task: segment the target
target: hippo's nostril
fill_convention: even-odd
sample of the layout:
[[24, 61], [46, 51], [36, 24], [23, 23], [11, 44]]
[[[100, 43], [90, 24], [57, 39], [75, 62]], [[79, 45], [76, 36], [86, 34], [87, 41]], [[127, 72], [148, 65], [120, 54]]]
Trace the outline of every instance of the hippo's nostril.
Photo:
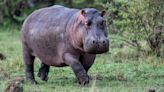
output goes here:
[[94, 39], [92, 42], [94, 45], [96, 43]]
[[104, 44], [105, 44], [105, 41], [101, 42]]

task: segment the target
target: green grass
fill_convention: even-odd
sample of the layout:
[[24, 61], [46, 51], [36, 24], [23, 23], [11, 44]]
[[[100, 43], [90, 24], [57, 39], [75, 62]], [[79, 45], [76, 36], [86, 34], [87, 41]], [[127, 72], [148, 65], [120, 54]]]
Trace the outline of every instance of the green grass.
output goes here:
[[[68, 67], [59, 68], [55, 67], [51, 67], [50, 73], [49, 74], [49, 78], [48, 82], [44, 82], [35, 76], [37, 81], [40, 83], [37, 85], [32, 85], [26, 81], [23, 84], [23, 86], [24, 92], [36, 91], [43, 92], [99, 92], [146, 92], [151, 88], [155, 89], [158, 92], [164, 92], [164, 59], [162, 58], [158, 58], [152, 55], [148, 56], [145, 56], [138, 53], [134, 50], [125, 46], [124, 48], [120, 48], [119, 45], [123, 43], [122, 42], [115, 40], [117, 36], [113, 35], [111, 35], [111, 45], [110, 52], [106, 53], [107, 54], [98, 55], [95, 63], [89, 71], [89, 75], [93, 78], [90, 83], [89, 85], [82, 87], [76, 83], [75, 82], [76, 79], [71, 69]], [[20, 38], [20, 34], [21, 33], [16, 30], [4, 31], [2, 28], [0, 31], [0, 53], [2, 53], [6, 56], [5, 60], [0, 61], [0, 92], [3, 92], [6, 87], [8, 82], [15, 79], [17, 77], [24, 77], [24, 68], [22, 56], [22, 51]], [[35, 65], [35, 74], [36, 76], [38, 70], [39, 64], [38, 60], [36, 60]]]

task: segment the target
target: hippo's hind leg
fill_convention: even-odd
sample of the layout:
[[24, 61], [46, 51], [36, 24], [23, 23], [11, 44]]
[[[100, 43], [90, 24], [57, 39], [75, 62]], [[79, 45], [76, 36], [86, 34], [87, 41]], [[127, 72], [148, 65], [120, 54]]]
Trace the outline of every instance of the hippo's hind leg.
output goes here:
[[26, 79], [28, 80], [33, 84], [37, 84], [36, 80], [35, 82], [34, 71], [34, 63], [35, 55], [34, 57], [31, 53], [31, 48], [30, 50], [27, 46], [23, 46], [23, 55], [25, 66], [25, 71]]
[[38, 74], [38, 78], [39, 76], [41, 80], [46, 81], [48, 80], [48, 75], [50, 66], [47, 65], [42, 62], [41, 62]]

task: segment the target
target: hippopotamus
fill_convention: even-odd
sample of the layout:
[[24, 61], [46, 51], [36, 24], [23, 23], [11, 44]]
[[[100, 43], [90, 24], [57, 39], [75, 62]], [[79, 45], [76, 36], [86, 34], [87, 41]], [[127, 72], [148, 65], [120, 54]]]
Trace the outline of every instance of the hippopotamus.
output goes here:
[[79, 84], [84, 85], [89, 83], [89, 77], [87, 73], [90, 68], [94, 62], [95, 58], [96, 58], [96, 54], [101, 54], [109, 51], [109, 46], [108, 31], [107, 29], [106, 22], [104, 17], [106, 13], [104, 10], [100, 11], [94, 8], [88, 8], [80, 9], [68, 8], [63, 6], [57, 5], [53, 6], [39, 9], [30, 14], [25, 20], [22, 27], [21, 32], [21, 36], [23, 52], [23, 56], [25, 68], [25, 75], [27, 80], [31, 81], [31, 83], [37, 83], [34, 76], [34, 60], [36, 56], [41, 62], [40, 69], [39, 67], [38, 77], [43, 80], [46, 81], [48, 80], [48, 73], [51, 65], [52, 66], [59, 67], [70, 66], [75, 74], [79, 83]]

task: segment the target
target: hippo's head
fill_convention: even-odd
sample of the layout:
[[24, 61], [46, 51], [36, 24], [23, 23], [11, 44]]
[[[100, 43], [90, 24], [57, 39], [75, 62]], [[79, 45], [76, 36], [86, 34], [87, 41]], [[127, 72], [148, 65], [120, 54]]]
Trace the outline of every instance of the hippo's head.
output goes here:
[[83, 17], [79, 27], [80, 33], [81, 31], [83, 35], [82, 40], [82, 47], [85, 52], [92, 54], [100, 54], [108, 51], [109, 49], [109, 41], [107, 37], [108, 35], [106, 23], [105, 18], [104, 20], [105, 11], [100, 12], [97, 10], [93, 8], [87, 8], [80, 11], [80, 12], [82, 16]]

